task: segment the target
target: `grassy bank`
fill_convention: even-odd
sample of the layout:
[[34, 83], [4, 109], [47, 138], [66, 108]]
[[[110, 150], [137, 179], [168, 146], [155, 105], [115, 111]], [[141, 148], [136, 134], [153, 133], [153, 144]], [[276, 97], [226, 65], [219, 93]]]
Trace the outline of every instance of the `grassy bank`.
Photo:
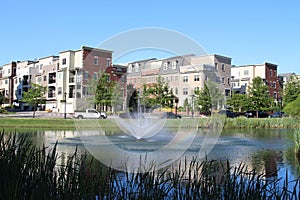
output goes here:
[[[56, 130], [59, 129], [68, 130], [72, 130], [76, 129], [76, 125], [74, 119], [42, 118], [0, 118], [0, 128], [8, 128], [12, 129], [27, 128], [35, 128], [52, 129]], [[224, 128], [300, 128], [300, 120], [293, 118], [264, 118], [260, 119], [254, 118], [242, 118], [227, 118], [224, 125]], [[103, 128], [112, 129], [118, 127], [113, 119], [99, 119], [96, 124], [94, 120], [85, 120], [81, 121], [82, 128], [86, 128], [95, 127], [95, 124]], [[174, 127], [178, 127], [182, 121], [174, 119], [169, 119], [171, 120], [167, 120], [165, 126], [170, 128]], [[203, 118], [199, 120], [199, 127], [206, 127], [209, 118]], [[188, 122], [188, 118], [182, 120], [184, 120]]]
[[247, 118], [241, 117], [239, 118], [227, 118], [225, 122], [224, 128], [299, 128], [300, 126], [300, 120], [295, 118]]

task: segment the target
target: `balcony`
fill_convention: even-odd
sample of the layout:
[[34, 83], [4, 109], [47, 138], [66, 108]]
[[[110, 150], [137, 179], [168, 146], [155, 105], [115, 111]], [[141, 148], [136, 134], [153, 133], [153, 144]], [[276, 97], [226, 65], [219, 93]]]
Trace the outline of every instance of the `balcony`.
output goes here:
[[23, 87], [24, 86], [30, 85], [29, 84], [27, 80], [23, 80], [22, 83]]
[[49, 92], [48, 94], [48, 98], [55, 98], [55, 93], [53, 92]]
[[75, 81], [74, 77], [70, 78], [69, 79], [69, 83], [74, 83]]
[[51, 84], [57, 83], [56, 82], [56, 74], [54, 73], [49, 73], [49, 78], [47, 79], [49, 79], [48, 83]]

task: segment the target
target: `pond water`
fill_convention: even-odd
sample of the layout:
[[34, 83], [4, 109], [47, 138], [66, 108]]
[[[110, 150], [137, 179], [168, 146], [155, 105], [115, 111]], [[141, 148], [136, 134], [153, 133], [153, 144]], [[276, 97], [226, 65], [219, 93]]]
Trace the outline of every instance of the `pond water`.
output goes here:
[[[241, 163], [247, 164], [248, 169], [255, 169], [260, 172], [265, 173], [270, 177], [281, 177], [285, 178], [287, 172], [289, 180], [293, 180], [300, 176], [300, 171], [299, 162], [295, 156], [293, 150], [293, 143], [291, 139], [293, 129], [224, 129], [218, 138], [216, 143], [213, 148], [206, 156], [208, 160], [229, 160], [231, 166], [237, 166]], [[78, 137], [76, 131], [46, 130], [16, 130], [20, 133], [25, 131], [33, 140], [36, 145], [41, 146], [44, 144], [50, 148], [58, 141], [57, 150], [61, 160], [68, 154], [73, 154], [76, 146], [80, 152], [86, 151], [85, 147], [82, 143], [82, 138]], [[163, 137], [157, 136], [146, 140], [138, 141], [133, 137], [120, 133], [115, 133], [109, 136], [104, 136], [113, 144], [117, 147], [125, 151], [137, 153], [142, 152], [152, 152], [162, 148], [173, 139], [172, 130], [164, 130], [165, 133]], [[190, 158], [198, 156], [199, 148], [199, 143], [203, 142], [203, 133], [198, 133], [196, 137], [191, 145], [187, 148], [181, 158]], [[112, 145], [103, 142], [102, 146], [104, 150], [106, 145]], [[107, 130], [111, 133], [115, 131]], [[92, 136], [90, 139], [93, 140]]]

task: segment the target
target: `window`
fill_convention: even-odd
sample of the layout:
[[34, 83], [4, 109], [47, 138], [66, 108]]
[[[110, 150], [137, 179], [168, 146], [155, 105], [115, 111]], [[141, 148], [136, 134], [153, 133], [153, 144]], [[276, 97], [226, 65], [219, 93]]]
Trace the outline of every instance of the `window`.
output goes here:
[[135, 72], [138, 72], [139, 70], [139, 64], [137, 62], [135, 65]]
[[273, 82], [273, 88], [276, 89], [276, 82]]
[[19, 83], [18, 82], [18, 79], [15, 79], [15, 84]]
[[111, 61], [108, 57], [106, 61], [106, 65], [108, 68], [111, 64]]
[[218, 63], [215, 63], [215, 68], [217, 71], [218, 67]]
[[183, 88], [183, 95], [188, 95], [188, 88]]
[[244, 76], [248, 76], [249, 74], [249, 70], [244, 70]]
[[129, 64], [128, 69], [128, 73], [131, 73], [132, 71], [132, 69], [133, 65], [131, 64]]
[[10, 74], [10, 69], [8, 69], [8, 74]]
[[223, 73], [225, 70], [225, 66], [226, 65], [222, 64], [222, 69]]
[[178, 81], [178, 76], [175, 76], [175, 81]]
[[227, 79], [227, 84], [230, 85], [230, 78]]
[[40, 75], [37, 79], [37, 81], [39, 84], [42, 80], [42, 77]]
[[42, 70], [43, 66], [43, 64], [40, 64], [40, 70]]
[[188, 76], [183, 76], [183, 82], [188, 82]]
[[98, 56], [95, 56], [94, 59], [94, 65], [98, 66]]
[[163, 69], [166, 70], [167, 70], [168, 65], [166, 64], [168, 63], [164, 63], [163, 65]]
[[270, 76], [274, 75], [273, 74], [273, 72], [271, 68], [270, 70]]
[[58, 95], [61, 95], [62, 93], [62, 87], [58, 87]]
[[199, 75], [194, 75], [194, 81], [200, 81]]
[[43, 77], [43, 81], [47, 81], [47, 76], [45, 74]]
[[172, 69], [176, 69], [177, 67], [177, 65], [178, 61], [176, 60], [177, 61], [173, 61], [172, 64]]
[[97, 80], [98, 78], [98, 74], [95, 72], [93, 76], [94, 80]]
[[8, 80], [5, 80], [5, 84], [8, 84]]
[[88, 80], [89, 76], [89, 72], [87, 71], [85, 71], [84, 74], [84, 79], [87, 80]]
[[194, 89], [194, 93], [197, 91], [199, 91], [199, 87], [195, 87]]
[[170, 76], [170, 82], [174, 81], [173, 80], [173, 76]]
[[225, 83], [225, 80], [223, 76], [222, 79], [222, 83]]
[[176, 96], [178, 93], [178, 88], [176, 86], [175, 91]]
[[66, 65], [66, 58], [63, 58], [62, 61], [62, 65]]

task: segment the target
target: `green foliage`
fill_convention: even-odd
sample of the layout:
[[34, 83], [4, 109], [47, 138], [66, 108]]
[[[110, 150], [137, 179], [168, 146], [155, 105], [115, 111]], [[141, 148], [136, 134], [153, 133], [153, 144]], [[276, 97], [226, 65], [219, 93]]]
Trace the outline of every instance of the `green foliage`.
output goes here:
[[[207, 161], [197, 162], [196, 160], [180, 162], [159, 171], [151, 170], [143, 173], [139, 171], [135, 173], [124, 172], [123, 173], [103, 165], [86, 154], [78, 155], [77, 151], [72, 155], [61, 157], [62, 163], [57, 165], [58, 159], [58, 155], [56, 151], [56, 143], [50, 151], [47, 147], [38, 148], [32, 145], [32, 141], [22, 135], [17, 137], [16, 134], [7, 137], [3, 132], [0, 136], [0, 189], [1, 187], [0, 199], [118, 199], [299, 199], [299, 179], [291, 180], [285, 179], [284, 188], [276, 177], [272, 180], [266, 181], [265, 174], [257, 173], [255, 169], [247, 169], [247, 166], [241, 163], [239, 166], [231, 167], [229, 161]], [[156, 169], [154, 165], [152, 169]]]
[[0, 109], [2, 105], [4, 103], [5, 97], [1, 92], [0, 95]]
[[151, 85], [143, 85], [143, 92], [141, 100], [142, 101], [141, 103], [147, 107], [149, 108], [152, 107], [158, 106], [158, 105], [162, 107], [172, 108], [174, 105], [173, 106], [173, 101], [175, 97], [172, 91], [171, 91], [167, 82], [165, 82], [161, 76], [158, 76], [156, 81], [157, 82]]
[[121, 87], [118, 87], [118, 83], [115, 81], [111, 81], [110, 79], [110, 75], [100, 71], [98, 74], [99, 79], [95, 80], [91, 80], [89, 84], [91, 92], [94, 96], [93, 100], [96, 105], [100, 108], [100, 110], [104, 107], [110, 107], [118, 105], [122, 100]]
[[295, 76], [291, 76], [289, 81], [286, 84], [283, 91], [283, 104], [286, 105], [291, 102], [296, 100], [299, 95], [300, 95], [300, 82], [299, 78]]
[[210, 112], [212, 105], [212, 103], [209, 89], [207, 85], [208, 84], [204, 84], [204, 88], [202, 90], [196, 91], [195, 92], [196, 100], [199, 106], [200, 112], [206, 114]]
[[46, 87], [40, 86], [42, 85], [35, 84], [31, 84], [31, 86], [27, 92], [24, 92], [22, 99], [22, 102], [26, 102], [32, 105], [33, 107], [34, 112], [33, 113], [33, 119], [35, 116], [35, 112], [38, 105], [39, 104], [44, 104], [46, 100], [44, 96], [46, 92]]
[[300, 161], [300, 129], [298, 128], [299, 129], [295, 129], [293, 135], [294, 147], [294, 151], [299, 161]]
[[129, 111], [137, 111], [138, 109], [138, 91], [134, 88], [133, 84], [129, 83], [131, 84], [127, 85], [127, 97], [126, 102], [129, 108]]
[[293, 101], [288, 103], [284, 108], [283, 111], [287, 114], [293, 117], [298, 117], [299, 119], [300, 115], [300, 95], [296, 98], [297, 99]]
[[248, 102], [249, 102], [248, 108], [249, 110], [264, 111], [270, 110], [272, 101], [269, 94], [268, 93], [268, 86], [264, 84], [263, 79], [262, 81], [261, 77], [255, 77], [252, 82], [252, 84], [249, 88]]
[[227, 105], [231, 107], [232, 108], [234, 112], [242, 112], [246, 111], [246, 109], [248, 106], [248, 98], [246, 94], [237, 94], [233, 92], [231, 96], [227, 101]]

